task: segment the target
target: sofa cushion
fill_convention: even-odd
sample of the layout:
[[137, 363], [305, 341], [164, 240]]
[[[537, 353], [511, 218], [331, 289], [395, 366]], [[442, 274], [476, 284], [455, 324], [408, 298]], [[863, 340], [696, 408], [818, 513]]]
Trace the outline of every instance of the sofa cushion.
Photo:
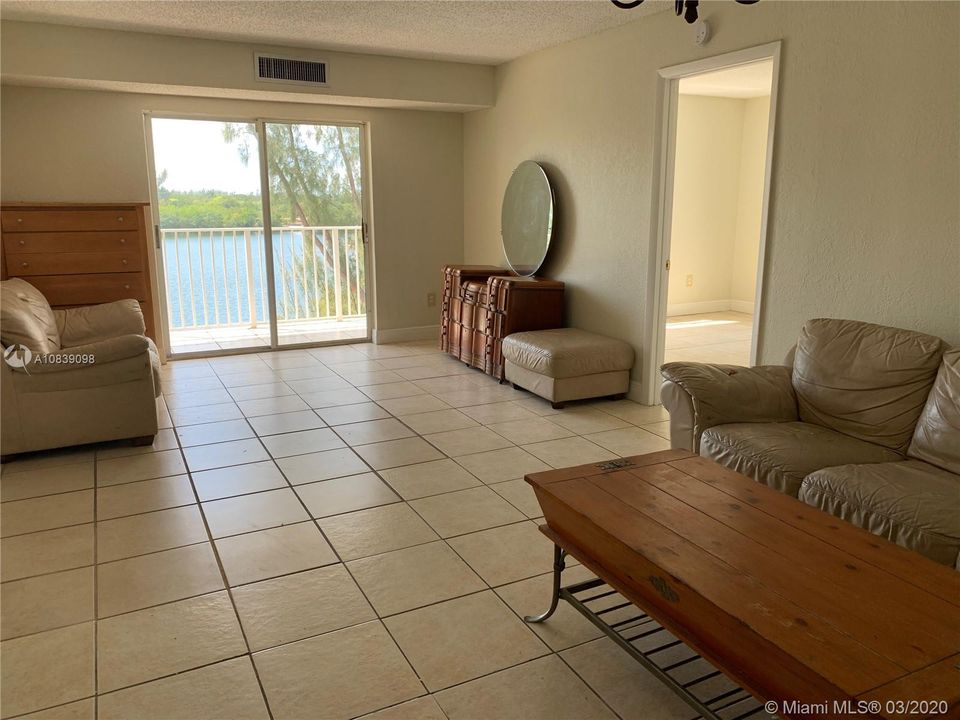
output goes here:
[[945, 353], [935, 382], [919, 420], [908, 452], [909, 456], [917, 458], [949, 471], [960, 474], [960, 347]]
[[506, 359], [523, 368], [552, 378], [561, 379], [608, 372], [629, 371], [634, 364], [634, 352], [632, 347], [623, 341], [573, 328], [560, 328], [510, 334], [502, 343], [503, 354]]
[[800, 420], [815, 424], [905, 453], [937, 372], [945, 346], [939, 338], [915, 332], [849, 320], [815, 319], [804, 324], [794, 358], [793, 383], [797, 395]]
[[796, 497], [803, 479], [812, 472], [822, 468], [850, 463], [880, 463], [901, 460], [902, 456], [892, 450], [856, 439], [817, 425], [800, 422], [780, 423], [737, 423], [716, 426], [705, 431], [701, 437], [700, 454], [742, 474], [780, 491]]
[[55, 316], [46, 299], [34, 286], [19, 278], [15, 278], [0, 282], [0, 339], [5, 348], [20, 343], [36, 353], [48, 354], [58, 351], [61, 346]]
[[803, 481], [799, 496], [801, 500], [941, 563], [954, 566], [960, 552], [960, 476], [915, 459], [900, 462], [832, 467], [814, 472]]

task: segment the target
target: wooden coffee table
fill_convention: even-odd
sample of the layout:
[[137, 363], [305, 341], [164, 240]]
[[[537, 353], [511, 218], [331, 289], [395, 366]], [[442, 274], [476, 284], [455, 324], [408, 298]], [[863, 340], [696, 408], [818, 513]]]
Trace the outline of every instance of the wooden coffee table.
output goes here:
[[[706, 717], [731, 717], [724, 710], [752, 695], [752, 706], [734, 717], [760, 716], [769, 701], [767, 712], [784, 717], [960, 717], [960, 574], [717, 464], [684, 451], [675, 450], [529, 475], [547, 523], [540, 528], [555, 544], [555, 590], [549, 611], [527, 622], [543, 622], [562, 598], [570, 602]], [[601, 579], [563, 589], [561, 574], [567, 552]], [[681, 641], [695, 659], [674, 659], [665, 665], [654, 656], [667, 651], [640, 644], [658, 636], [674, 651]], [[629, 602], [636, 618], [609, 623], [609, 604], [615, 591]], [[707, 697], [695, 690], [721, 673], [741, 687]], [[703, 679], [676, 680], [678, 672], [700, 662], [705, 667]], [[607, 608], [590, 610], [603, 599]]]

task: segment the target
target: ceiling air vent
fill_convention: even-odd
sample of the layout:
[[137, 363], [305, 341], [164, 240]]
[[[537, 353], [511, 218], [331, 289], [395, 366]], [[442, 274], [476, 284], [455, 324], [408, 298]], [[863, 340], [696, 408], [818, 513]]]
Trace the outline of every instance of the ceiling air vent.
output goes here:
[[327, 85], [326, 70], [326, 63], [318, 61], [268, 55], [257, 53], [255, 59], [257, 78], [262, 81], [266, 81], [319, 86]]

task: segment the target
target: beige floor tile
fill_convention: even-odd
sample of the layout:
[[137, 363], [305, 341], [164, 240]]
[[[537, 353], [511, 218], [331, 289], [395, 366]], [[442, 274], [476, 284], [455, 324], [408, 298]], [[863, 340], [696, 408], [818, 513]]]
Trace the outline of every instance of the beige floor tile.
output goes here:
[[375, 470], [379, 470], [435, 460], [443, 458], [443, 454], [419, 437], [414, 437], [355, 447], [356, 452]]
[[93, 511], [94, 490], [83, 490], [79, 491], [3, 503], [0, 507], [0, 528], [4, 537], [47, 530], [90, 522], [94, 520]]
[[306, 366], [281, 368], [275, 371], [276, 376], [284, 381], [289, 385], [291, 381], [306, 379], [313, 379], [334, 376], [334, 373], [325, 366], [318, 362], [317, 364]]
[[298, 393], [302, 395], [352, 388], [351, 384], [345, 380], [334, 375], [329, 375], [315, 378], [290, 380], [287, 384]]
[[546, 654], [550, 651], [493, 592], [487, 591], [447, 601], [387, 618], [384, 623], [431, 693]]
[[97, 663], [99, 691], [106, 692], [191, 669], [242, 654], [247, 650], [228, 593], [222, 591], [100, 620], [98, 624]]
[[403, 368], [396, 370], [397, 374], [408, 380], [416, 380], [457, 375], [461, 375], [469, 373], [471, 369], [464, 366], [460, 366], [435, 363], [436, 364], [425, 364]]
[[432, 696], [424, 696], [364, 716], [362, 720], [448, 720]]
[[94, 698], [85, 699], [24, 715], [19, 716], [18, 720], [96, 720], [96, 707]]
[[569, 437], [575, 433], [544, 418], [516, 420], [488, 425], [489, 429], [516, 444], [526, 444]]
[[279, 381], [283, 379], [281, 375], [278, 371], [267, 369], [262, 369], [254, 371], [220, 374], [219, 379], [222, 384], [229, 389], [242, 386], [269, 384]]
[[381, 617], [398, 613], [485, 589], [487, 585], [443, 542], [434, 542], [348, 562], [350, 571]]
[[293, 490], [286, 488], [206, 502], [201, 505], [213, 538], [219, 538], [281, 526], [294, 524], [308, 520], [309, 517]]
[[306, 410], [308, 406], [306, 402], [297, 395], [289, 395], [291, 396], [272, 397], [240, 401], [237, 404], [244, 416], [248, 417]]
[[214, 405], [199, 406], [189, 408], [171, 409], [170, 414], [177, 427], [237, 419], [241, 419], [243, 415], [236, 403], [231, 402]]
[[560, 412], [562, 410], [554, 409], [551, 402], [528, 393], [525, 397], [515, 400], [517, 406], [527, 410], [538, 416], [550, 416]]
[[0, 667], [0, 683], [4, 691], [0, 695], [0, 713], [4, 718], [92, 696], [95, 691], [94, 649], [95, 623], [89, 622], [6, 641], [0, 645], [3, 661]]
[[274, 382], [265, 384], [249, 385], [232, 388], [229, 392], [234, 400], [239, 401], [286, 396], [295, 394], [294, 390], [284, 382]]
[[500, 720], [553, 720], [557, 718], [567, 718], [581, 720], [615, 720], [615, 716], [585, 684], [555, 655], [517, 666], [439, 693], [435, 697], [450, 720], [472, 720], [476, 718], [496, 718]]
[[183, 427], [177, 430], [181, 444], [184, 448], [196, 446], [250, 438], [254, 437], [254, 432], [245, 420], [230, 420]]
[[579, 675], [625, 720], [684, 720], [693, 714], [690, 707], [609, 639], [604, 638], [564, 651], [561, 655]]
[[362, 445], [399, 439], [414, 436], [413, 432], [398, 420], [391, 418], [359, 422], [338, 426], [335, 431], [346, 443], [352, 446]]
[[0, 475], [6, 476], [20, 472], [50, 468], [65, 465], [91, 461], [95, 459], [96, 450], [90, 447], [85, 448], [64, 448], [18, 456], [0, 465]]
[[5, 473], [0, 476], [0, 498], [5, 502], [88, 489], [94, 486], [94, 463], [90, 461], [75, 463], [14, 473]]
[[571, 408], [570, 410], [550, 416], [549, 420], [553, 423], [581, 435], [617, 429], [630, 427], [629, 423], [607, 413], [591, 408]]
[[217, 540], [215, 543], [230, 585], [235, 586], [331, 564], [337, 561], [337, 557], [314, 523], [306, 522]]
[[270, 456], [258, 439], [245, 439], [215, 444], [184, 448], [183, 452], [188, 466], [191, 472], [195, 472], [268, 460]]
[[383, 482], [373, 472], [350, 476], [297, 486], [296, 491], [314, 518], [320, 518], [397, 502], [401, 499]]
[[411, 668], [379, 622], [371, 622], [257, 653], [253, 656], [275, 720], [296, 720], [315, 716], [321, 707], [324, 720], [344, 720], [407, 700], [423, 694], [423, 687]]
[[624, 456], [636, 455], [670, 449], [669, 441], [660, 436], [638, 428], [625, 428], [586, 435], [586, 439], [619, 455]]
[[404, 499], [410, 500], [431, 495], [479, 486], [481, 482], [452, 460], [446, 459], [382, 470], [380, 474]]
[[212, 592], [224, 588], [218, 564], [209, 543], [200, 543], [188, 546], [98, 565], [97, 578], [98, 613], [101, 618]]
[[429, 412], [449, 409], [448, 405], [432, 395], [422, 394], [413, 396], [388, 399], [381, 399], [378, 404], [394, 415], [399, 416]]
[[195, 505], [192, 505], [110, 520], [97, 523], [98, 562], [106, 562], [206, 541], [207, 536], [199, 508]]
[[139, 455], [129, 456], [97, 461], [97, 483], [98, 487], [182, 474], [187, 471], [179, 450], [169, 450]]
[[524, 393], [514, 390], [508, 386], [493, 386], [486, 384], [482, 386], [448, 392], [435, 393], [440, 399], [456, 408], [482, 404], [502, 402], [519, 399], [524, 396]]
[[669, 413], [661, 406], [645, 406], [629, 400], [616, 401], [599, 403], [595, 408], [635, 425], [642, 425], [669, 420]]
[[525, 516], [501, 497], [485, 486], [427, 497], [411, 501], [410, 505], [426, 520], [441, 537], [449, 537], [468, 533], [483, 529], [525, 520]]
[[164, 393], [164, 397], [168, 407], [172, 411], [179, 409], [199, 406], [220, 404], [230, 402], [234, 399], [223, 387], [213, 389], [201, 390], [193, 389], [189, 391], [174, 393]]
[[273, 435], [262, 438], [263, 443], [274, 458], [287, 457], [297, 455], [301, 455], [340, 448], [345, 446], [344, 442], [330, 428], [319, 428], [309, 430]]
[[342, 377], [355, 386], [369, 386], [390, 383], [402, 382], [404, 378], [395, 372], [387, 370], [382, 370], [378, 371], [340, 372]]
[[321, 519], [318, 523], [343, 560], [350, 560], [425, 543], [439, 538], [420, 517], [404, 503], [389, 505]]
[[505, 499], [512, 505], [529, 518], [537, 518], [543, 514], [532, 486], [523, 479], [518, 479], [490, 485], [489, 488]]
[[88, 567], [4, 583], [0, 588], [0, 625], [3, 640], [74, 624], [94, 619], [94, 591], [93, 568]]
[[248, 421], [258, 435], [263, 436], [321, 428], [326, 425], [312, 409], [294, 412], [252, 417]]
[[327, 367], [331, 370], [341, 375], [347, 374], [353, 372], [369, 372], [390, 369], [375, 360], [357, 360], [359, 361], [348, 362], [328, 363]]
[[497, 450], [457, 457], [456, 462], [465, 468], [472, 474], [487, 484], [521, 478], [528, 474], [552, 469], [549, 465], [518, 447], [510, 447]]
[[536, 523], [528, 521], [453, 538], [448, 541], [455, 551], [492, 587], [523, 579], [552, 570], [553, 562], [553, 545], [540, 533]]
[[402, 416], [403, 422], [419, 434], [426, 434], [472, 427], [477, 427], [478, 423], [457, 410], [447, 409]]
[[188, 475], [173, 476], [98, 488], [96, 492], [97, 520], [103, 520], [191, 504], [196, 501]]
[[237, 658], [133, 687], [100, 696], [98, 720], [193, 720], [200, 718], [229, 718], [233, 720], [265, 720], [269, 717], [250, 658]]
[[389, 418], [391, 414], [378, 405], [370, 401], [354, 404], [337, 406], [320, 409], [315, 412], [330, 426], [381, 419]]
[[273, 369], [287, 369], [305, 367], [322, 367], [322, 364], [316, 359], [303, 350], [284, 350], [260, 354], [261, 360]]
[[370, 469], [351, 448], [338, 449], [278, 459], [277, 464], [291, 484], [298, 485], [366, 472]]
[[[526, 625], [532, 630], [548, 645], [555, 651], [562, 650], [601, 637], [601, 631], [568, 603], [561, 602], [552, 616], [547, 621]], [[538, 615], [548, 609], [552, 591], [553, 573], [548, 573], [497, 588], [496, 592], [519, 617]], [[562, 583], [566, 586], [592, 578], [594, 576], [581, 565], [566, 568], [562, 576]]]
[[454, 392], [468, 388], [473, 389], [488, 387], [488, 377], [477, 373], [464, 376], [448, 376], [416, 380], [412, 383], [425, 392], [434, 394]]
[[193, 473], [192, 478], [201, 502], [279, 488], [287, 487], [287, 483], [277, 466], [272, 460]]
[[521, 420], [532, 420], [540, 416], [512, 402], [502, 402], [481, 405], [462, 407], [460, 411], [484, 425]]
[[320, 409], [343, 405], [357, 404], [369, 401], [369, 397], [355, 388], [349, 387], [346, 388], [306, 393], [302, 395], [303, 399], [311, 408]]
[[0, 541], [0, 576], [3, 582], [16, 579], [90, 565], [94, 564], [94, 524], [90, 523], [82, 525], [7, 538]]
[[669, 440], [670, 438], [670, 422], [667, 421], [660, 422], [642, 426], [642, 429]]
[[481, 452], [512, 446], [512, 443], [501, 436], [484, 427], [469, 428], [436, 433], [428, 435], [425, 439], [450, 457]]
[[341, 563], [330, 566], [242, 586], [233, 590], [233, 597], [251, 650], [256, 651], [299, 640], [376, 619], [376, 615], [355, 582]]
[[423, 390], [407, 380], [398, 382], [365, 386], [360, 388], [364, 395], [373, 400], [385, 400], [418, 395], [423, 394]]
[[173, 429], [171, 423], [168, 427], [159, 429], [150, 445], [142, 446], [134, 445], [128, 440], [118, 440], [97, 449], [96, 454], [97, 459], [101, 460], [133, 455], [137, 455], [175, 449], [179, 447], [177, 436]]
[[617, 455], [581, 437], [572, 437], [564, 439], [531, 444], [523, 447], [526, 451], [555, 468], [561, 468], [615, 459]]

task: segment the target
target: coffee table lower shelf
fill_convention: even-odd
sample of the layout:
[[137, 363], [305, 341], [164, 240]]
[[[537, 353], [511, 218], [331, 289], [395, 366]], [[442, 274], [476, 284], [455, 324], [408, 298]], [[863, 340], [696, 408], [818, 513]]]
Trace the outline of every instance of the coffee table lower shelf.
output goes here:
[[553, 591], [550, 607], [543, 614], [524, 618], [527, 623], [543, 622], [552, 616], [561, 600], [566, 601], [698, 713], [697, 717], [707, 720], [765, 720], [775, 717], [766, 712], [763, 705], [640, 609], [601, 579], [595, 579], [563, 587], [561, 578], [565, 563], [566, 551], [555, 545]]

